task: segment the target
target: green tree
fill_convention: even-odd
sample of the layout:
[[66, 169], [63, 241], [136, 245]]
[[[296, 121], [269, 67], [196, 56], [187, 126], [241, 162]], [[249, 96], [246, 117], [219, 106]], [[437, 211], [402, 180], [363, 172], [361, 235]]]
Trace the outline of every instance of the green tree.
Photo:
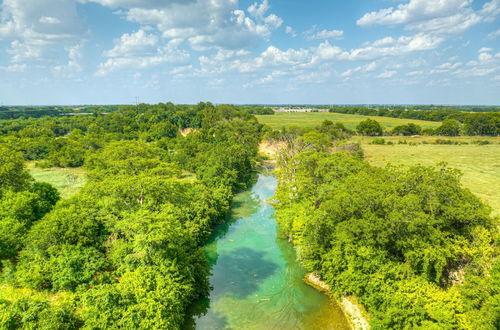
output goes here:
[[435, 134], [439, 135], [448, 136], [456, 136], [460, 135], [461, 126], [459, 122], [457, 120], [451, 119], [448, 119], [444, 120], [440, 127], [436, 128], [435, 133]]
[[23, 157], [21, 153], [13, 151], [4, 145], [0, 145], [0, 189], [12, 189], [16, 191], [24, 190], [28, 187], [32, 180], [32, 179], [28, 172], [25, 170]]
[[375, 120], [369, 119], [365, 119], [367, 120], [362, 121], [358, 124], [356, 128], [358, 133], [362, 135], [373, 136], [379, 136], [383, 135], [383, 131], [382, 128], [379, 123]]

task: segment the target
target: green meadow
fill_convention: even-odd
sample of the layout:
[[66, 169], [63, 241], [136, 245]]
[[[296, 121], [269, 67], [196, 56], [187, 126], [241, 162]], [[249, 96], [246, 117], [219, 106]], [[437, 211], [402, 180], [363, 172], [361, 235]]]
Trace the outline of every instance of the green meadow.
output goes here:
[[282, 113], [276, 113], [273, 115], [258, 115], [256, 116], [261, 123], [266, 124], [275, 129], [289, 126], [310, 127], [318, 126], [325, 120], [330, 120], [334, 122], [340, 122], [350, 129], [355, 129], [360, 122], [369, 118], [376, 120], [381, 124], [384, 129], [391, 129], [396, 126], [411, 123], [419, 125], [423, 128], [434, 128], [440, 126], [440, 122], [393, 118], [388, 117], [356, 115], [322, 112], [284, 112]]
[[52, 185], [60, 192], [62, 197], [65, 198], [75, 195], [86, 183], [85, 173], [85, 169], [80, 167], [76, 168], [63, 168], [55, 167], [44, 169], [35, 167], [35, 162], [30, 162], [26, 165], [29, 171], [36, 181], [45, 182]]
[[[435, 165], [445, 161], [450, 167], [459, 169], [463, 173], [462, 184], [491, 206], [493, 210], [493, 215], [500, 216], [500, 137], [441, 137], [429, 136], [427, 137], [383, 137], [387, 141], [392, 141], [394, 145], [381, 145], [371, 144], [373, 137], [353, 137], [353, 140], [361, 143], [368, 161], [375, 166], [382, 166], [388, 164], [411, 166], [416, 164], [429, 165]], [[439, 138], [469, 144], [450, 145], [432, 144]], [[484, 145], [477, 145], [472, 142], [478, 140], [488, 140], [492, 144]], [[410, 144], [398, 144], [404, 140]]]

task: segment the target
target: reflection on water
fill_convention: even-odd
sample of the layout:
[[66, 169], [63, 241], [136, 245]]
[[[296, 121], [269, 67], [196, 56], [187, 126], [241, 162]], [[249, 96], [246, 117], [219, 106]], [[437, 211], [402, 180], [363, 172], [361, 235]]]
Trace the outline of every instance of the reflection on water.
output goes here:
[[252, 189], [237, 196], [233, 205], [232, 220], [217, 230], [212, 241], [207, 244], [206, 249], [212, 268], [210, 282], [212, 289], [209, 296], [193, 306], [192, 313], [192, 323], [187, 327], [199, 329], [349, 329], [347, 322], [340, 309], [323, 294], [304, 284], [303, 279], [306, 270], [296, 261], [295, 252], [289, 243], [277, 237], [276, 223], [273, 218], [274, 209], [266, 201], [272, 197], [276, 188], [276, 179], [272, 176], [259, 175], [257, 182]]

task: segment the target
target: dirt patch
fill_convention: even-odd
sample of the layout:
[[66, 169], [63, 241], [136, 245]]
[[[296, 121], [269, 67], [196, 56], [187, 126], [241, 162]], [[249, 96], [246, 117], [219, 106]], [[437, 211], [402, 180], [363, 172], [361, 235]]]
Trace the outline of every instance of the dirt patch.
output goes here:
[[262, 141], [259, 146], [259, 154], [263, 156], [267, 157], [271, 159], [276, 159], [278, 152], [282, 149], [286, 147], [286, 142], [276, 142]]
[[185, 137], [186, 136], [191, 133], [196, 131], [196, 129], [192, 128], [184, 128], [186, 129], [181, 129], [180, 131], [181, 135]]
[[[339, 303], [341, 307], [349, 322], [354, 330], [366, 330], [370, 329], [369, 323], [366, 317], [367, 313], [362, 305], [356, 301], [355, 297], [344, 296]], [[305, 283], [320, 291], [328, 293], [330, 292], [330, 288], [328, 284], [321, 280], [320, 275], [313, 273], [309, 273], [305, 276], [304, 281]]]
[[365, 313], [363, 307], [352, 297], [343, 296], [341, 301], [341, 305], [344, 312], [348, 317], [352, 325], [353, 329], [358, 330], [367, 330], [371, 328], [367, 320], [364, 316]]

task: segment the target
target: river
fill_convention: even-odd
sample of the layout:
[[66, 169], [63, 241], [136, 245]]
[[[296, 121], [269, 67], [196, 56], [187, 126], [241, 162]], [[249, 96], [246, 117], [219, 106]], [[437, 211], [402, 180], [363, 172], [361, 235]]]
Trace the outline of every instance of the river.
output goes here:
[[277, 237], [277, 226], [273, 217], [274, 209], [266, 200], [271, 199], [274, 194], [277, 184], [276, 177], [269, 175], [259, 174], [257, 181], [251, 190], [238, 194], [234, 200], [230, 222], [218, 228], [205, 248], [211, 267], [210, 283], [212, 287], [209, 297], [194, 305], [188, 328], [204, 329], [349, 329], [348, 324], [338, 305], [322, 293], [303, 283], [305, 270], [298, 262], [292, 246], [285, 240]]

